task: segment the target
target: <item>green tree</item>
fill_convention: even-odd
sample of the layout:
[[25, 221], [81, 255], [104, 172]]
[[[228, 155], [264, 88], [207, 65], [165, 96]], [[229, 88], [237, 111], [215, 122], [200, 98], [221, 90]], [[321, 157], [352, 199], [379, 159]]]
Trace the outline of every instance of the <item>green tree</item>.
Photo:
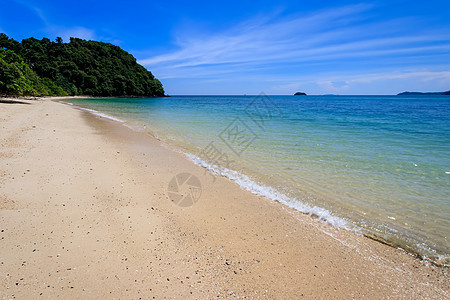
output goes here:
[[[70, 38], [70, 43], [63, 43], [60, 37], [53, 42], [46, 38], [40, 40], [33, 38], [24, 39], [20, 44], [4, 34], [0, 34], [0, 49], [12, 51], [22, 58], [27, 67], [41, 78], [45, 78], [49, 80], [33, 81], [30, 76], [31, 85], [35, 85], [33, 90], [38, 93], [61, 93], [61, 89], [67, 94], [76, 95], [84, 93], [96, 96], [164, 96], [164, 90], [161, 82], [154, 77], [152, 73], [137, 63], [134, 57], [120, 48], [109, 43], [82, 40], [78, 38]], [[18, 75], [17, 70], [24, 74], [25, 69], [17, 69], [17, 65], [6, 68], [8, 74], [5, 78], [12, 74]]]
[[66, 95], [66, 92], [61, 88], [55, 85], [50, 79], [46, 78], [42, 79], [38, 77], [36, 73], [24, 62], [22, 58], [11, 50], [0, 49], [0, 94], [7, 95], [17, 95], [19, 96], [32, 95], [36, 96], [41, 95], [45, 96], [48, 95]]

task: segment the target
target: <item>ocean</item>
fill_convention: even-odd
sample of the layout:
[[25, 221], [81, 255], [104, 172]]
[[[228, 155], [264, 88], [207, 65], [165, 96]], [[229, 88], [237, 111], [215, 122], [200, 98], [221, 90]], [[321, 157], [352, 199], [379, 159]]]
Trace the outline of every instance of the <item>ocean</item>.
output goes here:
[[135, 98], [79, 99], [70, 100], [73, 104], [113, 118], [136, 130], [145, 131], [186, 155], [190, 159], [209, 170], [214, 176], [225, 176], [237, 182], [242, 188], [279, 202], [338, 228], [343, 228], [378, 239], [439, 264], [448, 265], [450, 261], [448, 236], [450, 232], [450, 96], [270, 96], [263, 94], [252, 96], [174, 96], [166, 98]]

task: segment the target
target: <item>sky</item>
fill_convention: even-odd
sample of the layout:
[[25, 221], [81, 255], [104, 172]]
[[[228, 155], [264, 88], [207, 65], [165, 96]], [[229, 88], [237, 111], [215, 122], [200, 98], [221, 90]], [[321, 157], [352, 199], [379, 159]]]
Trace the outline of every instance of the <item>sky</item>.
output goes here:
[[450, 1], [357, 1], [234, 1], [149, 1], [87, 0], [67, 1], [43, 0], [0, 0], [0, 31], [19, 41], [29, 37], [54, 39], [60, 35], [66, 43], [71, 36], [115, 44], [132, 54], [162, 82], [168, 95], [224, 95], [255, 94], [288, 95], [300, 91], [310, 94], [343, 94], [347, 95], [394, 94], [404, 91], [450, 91]]

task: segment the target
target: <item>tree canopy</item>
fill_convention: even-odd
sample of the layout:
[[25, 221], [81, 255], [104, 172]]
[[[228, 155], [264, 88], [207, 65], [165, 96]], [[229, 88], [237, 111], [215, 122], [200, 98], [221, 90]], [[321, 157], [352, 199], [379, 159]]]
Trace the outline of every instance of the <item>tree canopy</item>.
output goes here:
[[152, 73], [137, 63], [133, 56], [120, 48], [109, 43], [82, 40], [78, 38], [70, 38], [70, 43], [64, 43], [59, 36], [54, 43], [47, 38], [40, 40], [33, 38], [25, 39], [20, 43], [0, 32], [0, 94], [11, 95], [81, 95], [104, 96], [146, 96], [153, 97], [164, 96], [164, 89], [159, 80], [154, 77]]

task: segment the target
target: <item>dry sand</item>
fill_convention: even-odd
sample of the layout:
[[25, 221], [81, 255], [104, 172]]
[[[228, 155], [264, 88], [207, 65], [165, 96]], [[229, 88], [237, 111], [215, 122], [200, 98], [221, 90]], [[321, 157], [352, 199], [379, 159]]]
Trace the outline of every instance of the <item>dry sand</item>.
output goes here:
[[[448, 269], [431, 265], [399, 250], [343, 230], [338, 230], [267, 199], [242, 190], [234, 183], [224, 178], [216, 179], [178, 153], [170, 150], [146, 134], [136, 132], [116, 122], [98, 117], [64, 104], [45, 100], [24, 101], [28, 104], [0, 103], [0, 296], [6, 298], [30, 299], [47, 298], [117, 298], [134, 299], [239, 297], [288, 299], [299, 298], [449, 298]], [[202, 184], [202, 193], [198, 203], [183, 209], [168, 199], [167, 187], [174, 175], [184, 172], [195, 174]]]

